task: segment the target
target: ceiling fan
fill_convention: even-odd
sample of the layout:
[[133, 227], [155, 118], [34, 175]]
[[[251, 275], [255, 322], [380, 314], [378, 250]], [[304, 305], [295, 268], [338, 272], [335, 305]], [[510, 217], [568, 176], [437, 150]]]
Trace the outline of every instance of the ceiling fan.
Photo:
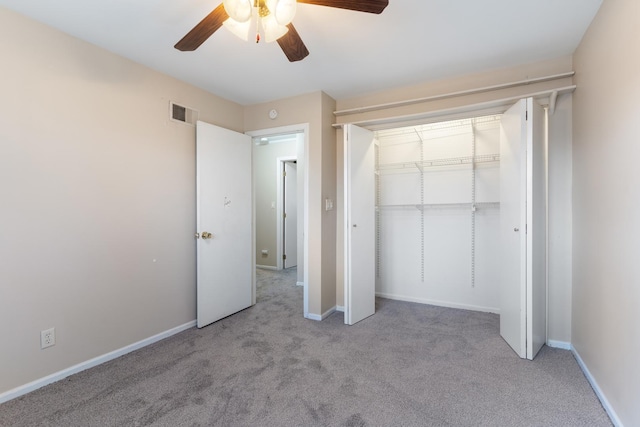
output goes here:
[[303, 3], [377, 14], [381, 13], [388, 4], [388, 0], [225, 0], [180, 40], [174, 47], [181, 51], [192, 51], [196, 49], [223, 25], [230, 29], [233, 33], [246, 40], [251, 29], [255, 29], [256, 43], [260, 41], [262, 32], [267, 42], [276, 40], [290, 62], [300, 61], [310, 54], [300, 36], [291, 22], [295, 13], [296, 3]]

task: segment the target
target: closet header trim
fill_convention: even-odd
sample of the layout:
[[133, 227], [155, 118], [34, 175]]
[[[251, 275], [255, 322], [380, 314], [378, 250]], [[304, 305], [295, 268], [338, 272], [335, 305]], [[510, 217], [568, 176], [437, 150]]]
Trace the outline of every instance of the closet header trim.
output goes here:
[[339, 129], [348, 124], [353, 124], [371, 130], [377, 130], [386, 129], [394, 127], [409, 126], [419, 124], [426, 124], [431, 122], [469, 118], [470, 114], [481, 115], [501, 114], [516, 101], [525, 98], [532, 97], [545, 106], [551, 104], [551, 99], [555, 100], [560, 95], [571, 93], [576, 90], [576, 85], [572, 85], [505, 98], [457, 107], [439, 110], [385, 118], [373, 119], [343, 123], [333, 124], [333, 127]]
[[556, 80], [575, 76], [575, 71], [572, 71], [563, 73], [500, 84], [478, 88], [459, 91], [413, 99], [353, 108], [349, 109], [335, 111], [334, 116], [340, 116], [359, 113], [369, 112], [383, 109], [400, 107], [425, 102], [481, 93], [521, 86], [537, 83]]

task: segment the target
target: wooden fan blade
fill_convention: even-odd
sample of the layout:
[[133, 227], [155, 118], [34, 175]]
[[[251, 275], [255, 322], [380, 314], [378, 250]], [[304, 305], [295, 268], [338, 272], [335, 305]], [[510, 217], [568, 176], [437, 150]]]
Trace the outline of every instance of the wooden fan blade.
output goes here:
[[290, 62], [300, 61], [310, 54], [300, 36], [291, 22], [287, 27], [289, 31], [283, 36], [276, 40], [278, 43]]
[[181, 51], [193, 51], [199, 47], [203, 43], [216, 31], [222, 26], [223, 22], [229, 18], [229, 17], [224, 8], [223, 4], [221, 4], [209, 14], [178, 42], [174, 47]]
[[380, 14], [385, 9], [388, 4], [388, 0], [297, 0], [298, 3], [304, 3], [324, 6], [351, 10], [370, 13]]

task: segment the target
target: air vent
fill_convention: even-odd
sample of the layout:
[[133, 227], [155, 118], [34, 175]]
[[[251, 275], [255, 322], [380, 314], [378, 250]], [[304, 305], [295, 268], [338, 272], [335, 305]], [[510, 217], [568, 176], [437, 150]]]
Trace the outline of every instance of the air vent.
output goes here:
[[192, 109], [175, 103], [170, 101], [170, 119], [179, 122], [188, 124], [194, 126], [198, 118], [198, 112]]

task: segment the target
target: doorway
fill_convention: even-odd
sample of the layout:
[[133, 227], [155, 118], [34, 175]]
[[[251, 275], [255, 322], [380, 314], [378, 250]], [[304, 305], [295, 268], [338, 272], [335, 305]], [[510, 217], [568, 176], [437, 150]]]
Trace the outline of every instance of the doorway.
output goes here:
[[[308, 174], [305, 166], [308, 149], [308, 124], [297, 125], [247, 132], [253, 139], [254, 203], [256, 267], [271, 270], [279, 270], [296, 266], [296, 284], [304, 287], [304, 315], [308, 315], [308, 292], [307, 288], [308, 278], [307, 240], [308, 214]], [[288, 183], [285, 178], [284, 172], [292, 179]], [[285, 185], [292, 188], [285, 189]]]
[[[503, 114], [377, 131], [377, 144], [370, 142], [374, 134], [352, 125], [345, 125], [345, 148], [358, 144], [359, 138], [348, 134], [356, 129], [363, 134], [363, 148], [375, 145], [375, 160], [350, 160], [349, 151], [345, 149], [345, 230], [344, 290], [345, 320], [349, 309], [359, 308], [359, 304], [370, 307], [373, 292], [382, 297], [467, 309], [500, 313], [500, 334], [520, 357], [532, 359], [546, 342], [546, 235], [547, 129], [544, 109], [530, 97], [518, 102]], [[368, 188], [376, 182], [375, 208], [369, 203], [365, 213], [376, 213], [376, 230], [366, 233], [377, 240], [365, 246], [376, 248], [377, 253], [364, 256], [360, 245], [351, 250], [352, 240], [360, 236], [363, 214], [351, 219], [351, 205], [358, 205], [365, 194], [374, 195]], [[377, 279], [359, 280], [363, 272], [372, 270], [372, 264], [377, 268]], [[364, 314], [346, 322], [351, 324], [373, 313], [373, 309], [363, 310]], [[359, 288], [359, 283], [370, 292], [354, 296], [349, 294]], [[357, 178], [363, 175], [363, 182], [353, 183], [350, 174]]]

